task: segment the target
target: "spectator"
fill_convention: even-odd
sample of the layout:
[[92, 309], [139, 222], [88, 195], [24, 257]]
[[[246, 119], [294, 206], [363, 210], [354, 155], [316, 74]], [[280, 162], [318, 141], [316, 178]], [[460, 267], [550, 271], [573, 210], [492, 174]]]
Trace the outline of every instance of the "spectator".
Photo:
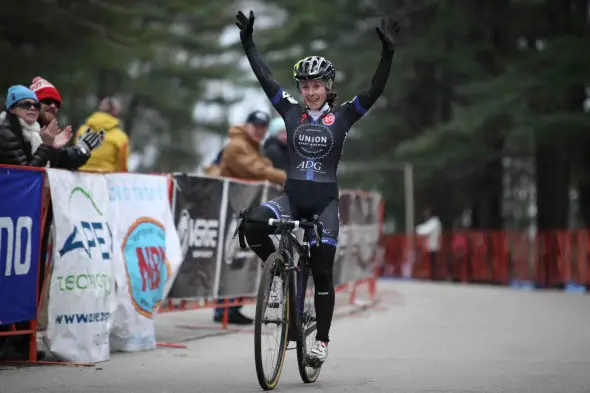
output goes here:
[[417, 226], [416, 231], [418, 235], [426, 237], [426, 247], [429, 255], [430, 273], [433, 280], [438, 278], [438, 273], [439, 268], [438, 264], [439, 260], [439, 254], [441, 247], [442, 224], [440, 220], [437, 216], [433, 215], [431, 209], [427, 208], [423, 213], [425, 222]]
[[220, 167], [220, 172], [221, 176], [252, 180], [267, 180], [271, 182], [282, 186], [286, 178], [286, 172], [273, 168], [272, 163], [268, 158], [264, 157], [260, 151], [260, 145], [268, 129], [269, 121], [269, 115], [261, 111], [254, 111], [247, 116], [246, 124], [232, 127], [229, 131], [229, 141], [222, 156]]
[[[8, 89], [5, 106], [6, 110], [0, 114], [0, 164], [24, 166], [46, 166], [50, 157], [59, 149], [66, 145], [72, 136], [70, 128], [66, 128], [63, 132], [59, 129], [55, 120], [51, 121], [46, 127], [41, 128], [37, 122], [40, 104], [34, 92], [25, 86], [17, 85]], [[22, 360], [28, 357], [28, 351], [29, 337], [25, 335], [16, 335], [18, 336], [0, 337], [0, 360]], [[15, 324], [18, 330], [28, 329], [28, 322], [22, 322]], [[6, 331], [10, 329], [10, 325], [0, 325], [0, 331]]]
[[[104, 139], [105, 132], [103, 130], [96, 132], [94, 131], [85, 133], [77, 142], [75, 146], [64, 147], [50, 159], [50, 167], [73, 170], [77, 170], [88, 161], [91, 151], [100, 146]], [[56, 87], [44, 78], [40, 77], [33, 78], [30, 88], [36, 95], [40, 103], [40, 110], [38, 122], [41, 127], [47, 126], [51, 121], [57, 121], [56, 116], [62, 106], [62, 99], [60, 94]], [[48, 240], [53, 216], [52, 206], [50, 202], [45, 221], [41, 249], [39, 293], [41, 293], [46, 275], [45, 271]]]
[[83, 171], [116, 172], [128, 172], [129, 142], [128, 137], [126, 133], [120, 129], [121, 104], [116, 98], [108, 97], [101, 100], [98, 111], [94, 113], [87, 119], [86, 123], [79, 128], [76, 135], [77, 140], [81, 140], [88, 129], [95, 131], [104, 130], [105, 134], [104, 141], [101, 146], [92, 151], [90, 158], [87, 163], [79, 169]]
[[[260, 145], [268, 129], [270, 117], [267, 113], [260, 111], [254, 111], [247, 116], [246, 124], [232, 127], [229, 131], [229, 141], [226, 146], [221, 157], [220, 170], [220, 176], [251, 180], [266, 180], [282, 186], [286, 178], [285, 171], [273, 168], [271, 161], [262, 155]], [[242, 314], [239, 306], [230, 308], [229, 313], [229, 323], [238, 324], [251, 324], [254, 320]], [[224, 309], [216, 308], [213, 320], [221, 323]]]
[[270, 123], [267, 138], [263, 144], [263, 149], [264, 153], [271, 161], [275, 168], [287, 171], [288, 164], [287, 135], [284, 120], [280, 117], [275, 117]]
[[71, 128], [67, 128], [62, 132], [54, 119], [48, 125], [42, 128], [37, 122], [39, 115], [40, 104], [34, 92], [25, 86], [16, 85], [9, 88], [5, 105], [6, 110], [0, 114], [0, 164], [43, 167], [47, 165], [50, 158], [71, 139]]
[[[50, 166], [65, 169], [78, 169], [88, 161], [91, 151], [101, 145], [104, 138], [104, 130], [97, 132], [88, 132], [83, 135], [74, 147], [63, 147], [50, 161]], [[56, 120], [56, 116], [60, 109], [62, 104], [61, 96], [55, 86], [50, 83], [46, 80], [40, 77], [36, 77], [32, 82], [30, 89], [35, 93], [40, 103], [40, 111], [38, 121], [41, 127], [47, 126], [51, 121]]]

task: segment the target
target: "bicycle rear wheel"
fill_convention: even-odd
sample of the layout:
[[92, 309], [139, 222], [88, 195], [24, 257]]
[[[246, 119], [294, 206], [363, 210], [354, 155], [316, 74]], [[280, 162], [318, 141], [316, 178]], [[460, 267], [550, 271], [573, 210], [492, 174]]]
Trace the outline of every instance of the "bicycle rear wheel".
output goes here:
[[313, 344], [315, 337], [315, 333], [317, 329], [316, 325], [315, 310], [313, 303], [307, 304], [305, 297], [306, 293], [309, 288], [307, 284], [309, 281], [310, 271], [306, 266], [302, 266], [300, 276], [302, 283], [297, 285], [299, 289], [298, 293], [301, 298], [297, 306], [300, 313], [301, 323], [300, 336], [297, 341], [297, 352], [298, 368], [301, 379], [305, 383], [312, 383], [316, 381], [321, 371], [321, 367], [312, 367], [307, 365], [307, 354]]
[[[282, 256], [278, 253], [273, 253], [267, 259], [264, 265], [258, 291], [255, 318], [254, 336], [255, 346], [255, 362], [257, 378], [262, 390], [273, 390], [277, 385], [281, 374], [288, 343], [289, 315], [291, 303], [288, 294], [288, 275], [285, 271], [285, 266]], [[269, 304], [270, 293], [273, 285], [281, 285], [280, 301]], [[273, 340], [277, 345], [275, 357], [270, 363], [265, 362], [264, 355], [270, 355], [272, 351], [265, 348], [265, 344], [269, 344]], [[276, 325], [277, 331], [276, 339], [272, 340], [270, 334], [263, 332], [268, 325]], [[274, 311], [270, 317], [265, 315], [268, 310]], [[275, 280], [275, 276], [280, 277], [279, 281]]]

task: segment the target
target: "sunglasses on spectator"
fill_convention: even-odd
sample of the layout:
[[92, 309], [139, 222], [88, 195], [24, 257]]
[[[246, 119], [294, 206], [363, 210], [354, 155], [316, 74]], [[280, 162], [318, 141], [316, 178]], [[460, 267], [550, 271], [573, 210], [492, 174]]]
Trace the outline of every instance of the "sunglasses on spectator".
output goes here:
[[61, 106], [61, 102], [52, 98], [46, 98], [39, 101], [43, 104], [50, 106], [53, 104], [58, 108], [62, 107]]
[[37, 110], [41, 109], [40, 108], [40, 104], [39, 102], [29, 101], [20, 101], [22, 102], [18, 102], [15, 106], [22, 109], [28, 109], [26, 110], [33, 108]]

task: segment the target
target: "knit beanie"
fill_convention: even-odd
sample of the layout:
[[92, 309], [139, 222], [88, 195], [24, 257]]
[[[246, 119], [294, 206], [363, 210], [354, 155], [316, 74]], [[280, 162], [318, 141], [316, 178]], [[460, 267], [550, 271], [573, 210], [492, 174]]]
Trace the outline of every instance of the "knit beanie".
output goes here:
[[14, 105], [20, 101], [24, 99], [30, 99], [36, 102], [38, 101], [37, 97], [36, 97], [35, 93], [28, 88], [22, 85], [13, 85], [8, 89], [6, 99], [5, 105], [6, 109], [10, 109]]
[[37, 77], [32, 80], [31, 90], [36, 94], [39, 101], [41, 101], [47, 98], [51, 98], [58, 101], [61, 105], [62, 101], [61, 96], [55, 86], [50, 83], [46, 80], [41, 77]]

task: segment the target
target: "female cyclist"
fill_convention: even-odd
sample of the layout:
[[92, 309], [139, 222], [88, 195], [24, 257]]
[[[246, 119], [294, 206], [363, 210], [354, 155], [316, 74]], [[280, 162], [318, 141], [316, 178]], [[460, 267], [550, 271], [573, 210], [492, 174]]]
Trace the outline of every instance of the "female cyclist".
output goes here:
[[[332, 90], [335, 77], [335, 69], [331, 62], [320, 56], [307, 57], [294, 64], [293, 75], [305, 103], [304, 107], [282, 89], [273, 77], [268, 66], [256, 49], [252, 36], [255, 17], [252, 10], [247, 18], [240, 10], [236, 16], [242, 44], [250, 64], [261, 86], [275, 108], [285, 121], [288, 140], [288, 162], [287, 178], [284, 186], [285, 194], [262, 204], [252, 211], [251, 216], [258, 219], [281, 218], [292, 219], [311, 218], [317, 214], [323, 224], [322, 245], [311, 249], [311, 267], [315, 290], [314, 302], [316, 311], [317, 330], [316, 341], [309, 355], [309, 362], [318, 366], [326, 360], [328, 353], [329, 332], [333, 314], [335, 299], [333, 276], [333, 269], [339, 229], [339, 190], [336, 174], [346, 136], [352, 125], [362, 117], [375, 102], [383, 91], [389, 75], [394, 51], [394, 37], [399, 30], [397, 23], [390, 20], [382, 20], [381, 26], [375, 29], [382, 43], [381, 59], [369, 87], [351, 101], [339, 105], [337, 94]], [[256, 227], [246, 227], [246, 237], [250, 248], [264, 261], [276, 250], [270, 236], [272, 229], [267, 230]]]

